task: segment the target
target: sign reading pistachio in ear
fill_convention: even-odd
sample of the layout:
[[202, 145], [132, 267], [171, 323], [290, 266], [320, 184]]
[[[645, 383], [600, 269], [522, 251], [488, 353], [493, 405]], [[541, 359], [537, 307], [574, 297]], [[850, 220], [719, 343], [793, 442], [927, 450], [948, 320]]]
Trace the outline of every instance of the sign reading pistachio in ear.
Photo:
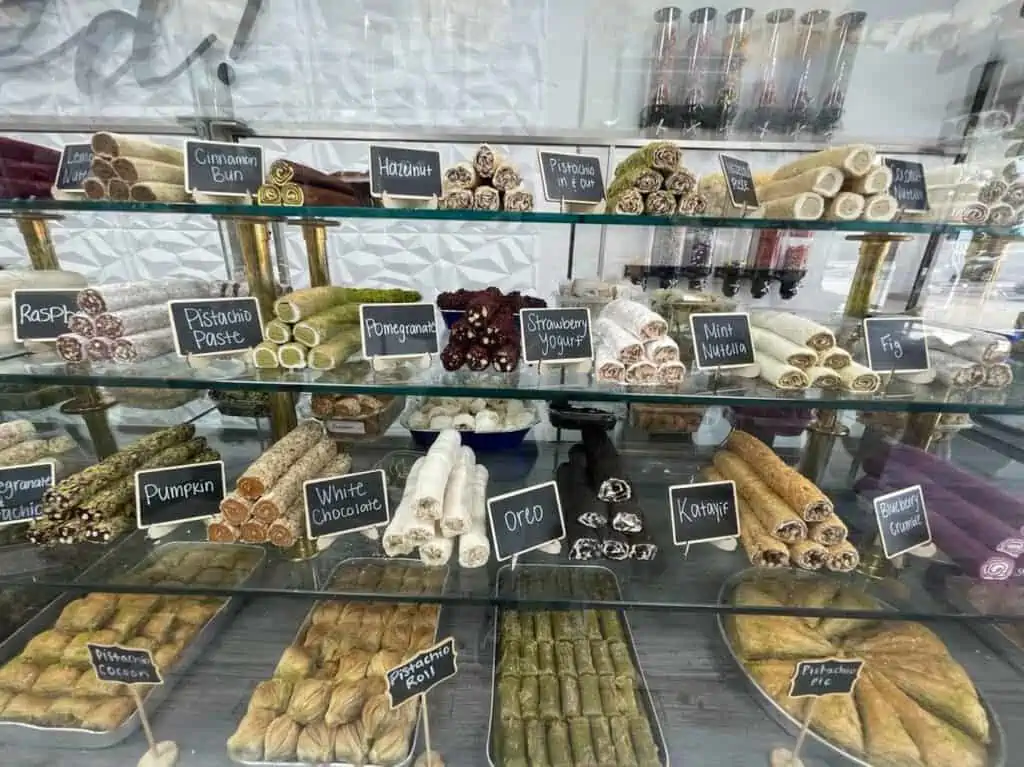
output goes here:
[[185, 188], [191, 193], [198, 192], [230, 196], [255, 196], [264, 178], [263, 146], [187, 139], [185, 143]]
[[674, 544], [678, 546], [734, 538], [741, 534], [735, 483], [731, 480], [669, 486], [669, 500]]
[[594, 156], [548, 152], [540, 150], [539, 156], [542, 173], [542, 182], [545, 199], [551, 202], [561, 203], [599, 204], [604, 198], [604, 185], [599, 157]]
[[93, 156], [93, 152], [90, 144], [66, 144], [62, 151], [54, 184], [57, 189], [69, 191], [80, 191], [85, 179], [90, 173]]
[[77, 303], [78, 290], [56, 289], [18, 289], [11, 292], [13, 316], [13, 334], [16, 342], [37, 341], [54, 341], [59, 336], [68, 332], [68, 318], [78, 310]]
[[922, 163], [909, 161], [886, 158], [884, 163], [892, 172], [892, 180], [890, 184], [889, 192], [897, 201], [901, 209], [924, 211], [929, 209], [925, 174]]
[[132, 685], [139, 684], [158, 685], [163, 684], [163, 680], [149, 650], [145, 649], [128, 648], [116, 645], [87, 644], [91, 664], [99, 681]]
[[142, 470], [135, 473], [135, 485], [137, 524], [140, 529], [166, 524], [179, 523], [215, 516], [219, 511], [219, 505], [225, 495], [225, 474], [223, 461], [208, 462]]
[[419, 653], [409, 660], [391, 669], [386, 672], [387, 693], [389, 697], [391, 708], [396, 708], [412, 698], [424, 695], [440, 683], [454, 676], [457, 672], [457, 653], [454, 638], [448, 637], [437, 644]]
[[720, 154], [719, 159], [725, 177], [730, 198], [733, 206], [743, 208], [757, 208], [759, 204], [751, 168], [749, 163], [738, 158]]
[[874, 510], [884, 552], [887, 558], [893, 558], [920, 546], [930, 543], [932, 539], [922, 488], [919, 484], [877, 497], [873, 500]]
[[442, 194], [442, 173], [439, 151], [423, 150], [401, 147], [374, 145], [369, 146], [369, 160], [371, 196], [380, 197], [386, 194], [392, 197], [416, 198], [428, 199]]
[[820, 697], [830, 695], [852, 695], [863, 666], [863, 661], [859, 659], [848, 659], [830, 658], [825, 660], [803, 661], [798, 663], [791, 680], [789, 696], [794, 698], [807, 697]]
[[305, 481], [303, 485], [307, 536], [312, 539], [333, 535], [350, 533], [387, 524], [391, 522], [385, 473], [379, 469], [369, 471]]
[[0, 526], [22, 523], [38, 518], [41, 514], [42, 498], [45, 491], [54, 485], [54, 465], [48, 461], [38, 463], [13, 466], [0, 469]]

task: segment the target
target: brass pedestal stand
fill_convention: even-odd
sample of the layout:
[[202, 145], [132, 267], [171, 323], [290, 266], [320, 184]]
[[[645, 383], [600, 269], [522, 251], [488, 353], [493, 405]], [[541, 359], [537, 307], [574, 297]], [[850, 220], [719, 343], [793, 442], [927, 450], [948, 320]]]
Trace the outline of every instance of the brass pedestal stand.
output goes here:
[[290, 225], [301, 227], [306, 249], [309, 274], [311, 287], [322, 287], [331, 285], [327, 244], [327, 227], [339, 226], [339, 222], [320, 219], [304, 219], [306, 220], [289, 221]]

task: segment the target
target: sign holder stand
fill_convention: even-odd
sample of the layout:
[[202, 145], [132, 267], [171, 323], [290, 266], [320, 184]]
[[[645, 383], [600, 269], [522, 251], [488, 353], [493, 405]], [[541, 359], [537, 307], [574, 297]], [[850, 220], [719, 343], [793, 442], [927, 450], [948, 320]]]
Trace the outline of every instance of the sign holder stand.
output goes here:
[[811, 724], [820, 697], [814, 697], [808, 706], [807, 711], [801, 729], [798, 734], [792, 750], [779, 747], [773, 751], [772, 764], [787, 767], [804, 767], [799, 755], [802, 748]]
[[591, 359], [578, 362], [573, 362], [561, 363], [552, 361], [550, 362], [538, 362], [538, 371], [540, 375], [545, 375], [549, 373], [565, 372], [585, 374], [591, 372], [593, 368], [593, 363]]
[[415, 355], [406, 355], [383, 357], [371, 357], [371, 366], [374, 372], [388, 372], [393, 371], [409, 364], [413, 369], [426, 370], [430, 368], [431, 364], [431, 354], [417, 354]]
[[424, 735], [426, 751], [428, 754], [432, 751], [428, 709], [427, 704], [427, 695], [425, 694], [420, 696], [421, 700], [422, 720], [423, 718]]

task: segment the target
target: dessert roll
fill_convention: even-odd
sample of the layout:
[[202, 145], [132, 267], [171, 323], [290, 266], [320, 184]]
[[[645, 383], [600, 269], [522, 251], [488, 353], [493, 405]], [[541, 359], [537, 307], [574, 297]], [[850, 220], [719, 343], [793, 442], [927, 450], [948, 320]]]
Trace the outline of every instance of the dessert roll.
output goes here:
[[521, 174], [513, 164], [507, 161], [503, 161], [497, 165], [491, 178], [491, 186], [500, 191], [507, 193], [519, 187], [523, 184], [523, 179]]
[[788, 546], [770, 535], [762, 524], [759, 518], [751, 509], [746, 499], [739, 499], [740, 525], [741, 532], [740, 541], [751, 564], [757, 567], [778, 568], [789, 567], [790, 563]]
[[805, 540], [789, 544], [791, 562], [802, 569], [813, 570], [818, 570], [825, 566], [828, 559], [828, 551], [823, 545], [814, 541]]
[[866, 205], [865, 198], [858, 194], [851, 192], [841, 192], [833, 199], [829, 201], [824, 217], [826, 220], [849, 221], [859, 219], [863, 213]]
[[267, 710], [276, 716], [286, 711], [293, 692], [293, 683], [287, 679], [273, 678], [259, 683], [254, 690], [248, 706], [249, 712], [259, 709]]
[[287, 715], [298, 724], [306, 725], [322, 718], [326, 712], [331, 698], [332, 689], [330, 684], [324, 681], [313, 679], [304, 679], [295, 683], [292, 695], [287, 710]]
[[666, 362], [657, 366], [656, 375], [656, 382], [660, 385], [666, 385], [670, 386], [677, 385], [683, 382], [686, 374], [686, 369], [684, 363], [677, 361], [672, 362]]
[[274, 719], [266, 728], [264, 738], [264, 760], [274, 762], [284, 762], [293, 761], [296, 753], [298, 738], [301, 732], [301, 727], [285, 713]]
[[852, 393], [865, 394], [874, 393], [880, 387], [881, 381], [879, 375], [865, 366], [852, 361], [849, 365], [837, 371], [842, 381], [842, 389]]
[[314, 661], [308, 652], [299, 647], [291, 646], [284, 650], [274, 671], [274, 677], [287, 680], [298, 681], [305, 679], [313, 673]]
[[169, 327], [159, 329], [117, 339], [113, 342], [112, 357], [114, 361], [127, 363], [143, 361], [167, 354], [174, 350], [174, 339]]
[[184, 153], [178, 148], [136, 137], [107, 132], [98, 132], [91, 137], [91, 145], [95, 154], [108, 156], [113, 158], [120, 157], [130, 157], [181, 166], [184, 161]]
[[445, 170], [443, 178], [446, 188], [451, 189], [462, 189], [471, 190], [475, 188], [479, 181], [477, 173], [473, 164], [469, 162], [460, 162]]
[[473, 159], [473, 166], [479, 179], [489, 179], [493, 176], [496, 169], [501, 165], [506, 163], [505, 158], [497, 152], [488, 144], [482, 144], [477, 150]]
[[319, 441], [323, 434], [322, 426], [317, 421], [307, 421], [300, 424], [271, 447], [244, 472], [236, 483], [236, 490], [245, 497], [251, 500], [257, 499], [269, 491], [276, 481], [285, 474], [291, 465]]
[[627, 367], [625, 373], [625, 383], [631, 385], [652, 385], [658, 383], [658, 373], [659, 367], [645, 360], [643, 360]]
[[664, 185], [665, 190], [675, 195], [682, 197], [693, 196], [697, 189], [697, 180], [696, 175], [687, 169], [683, 168], [679, 168], [671, 173], [665, 178]]
[[467, 189], [457, 188], [449, 188], [443, 194], [439, 201], [439, 208], [443, 210], [469, 210], [473, 208], [474, 200], [473, 192]]
[[810, 383], [811, 387], [829, 390], [836, 390], [841, 388], [842, 384], [842, 378], [835, 369], [829, 367], [817, 366], [812, 366], [806, 370]]
[[599, 321], [607, 320], [625, 330], [636, 338], [643, 342], [655, 339], [660, 339], [667, 335], [668, 329], [667, 322], [659, 315], [638, 302], [627, 299], [615, 299], [606, 306], [601, 312]]
[[110, 163], [112, 171], [124, 181], [129, 184], [134, 184], [142, 182], [158, 182], [179, 185], [185, 185], [184, 166], [180, 163], [169, 163], [139, 158], [125, 157], [116, 157]]
[[[645, 196], [662, 189], [665, 179], [663, 175], [656, 170], [648, 167], [637, 167], [616, 175], [606, 192], [610, 198], [616, 196], [628, 189], [635, 189]], [[673, 208], [675, 203], [673, 198]]]
[[255, 761], [262, 760], [264, 756], [264, 743], [267, 730], [278, 716], [272, 710], [255, 708], [250, 705], [249, 710], [239, 723], [235, 731], [227, 742], [227, 750], [234, 760]]
[[837, 168], [825, 166], [810, 169], [787, 179], [769, 182], [758, 187], [758, 197], [762, 202], [791, 197], [803, 193], [814, 193], [827, 198], [835, 197], [839, 193], [844, 181], [843, 172]]
[[818, 220], [825, 211], [825, 201], [821, 196], [813, 193], [802, 193], [789, 197], [779, 198], [765, 203], [762, 207], [762, 211], [765, 218], [772, 218], [802, 220]]
[[868, 221], [882, 222], [891, 221], [896, 218], [899, 212], [899, 205], [895, 198], [887, 194], [877, 194], [865, 198], [865, 205], [864, 210], [861, 216], [863, 220]]
[[501, 202], [501, 195], [494, 187], [487, 185], [478, 186], [474, 191], [474, 201], [473, 206], [474, 210], [495, 211], [500, 210]]
[[1007, 338], [993, 334], [976, 331], [967, 338], [953, 344], [950, 350], [959, 357], [985, 364], [1005, 362], [1010, 353], [1011, 347]]
[[673, 215], [676, 211], [676, 200], [674, 195], [670, 192], [661, 190], [652, 192], [646, 196], [644, 208], [644, 213], [651, 215]]
[[627, 537], [624, 533], [606, 527], [600, 529], [599, 534], [601, 541], [601, 550], [604, 557], [613, 561], [622, 561], [629, 558], [631, 550], [631, 546]]
[[682, 160], [682, 150], [677, 144], [667, 141], [655, 141], [635, 151], [616, 167], [615, 173], [616, 177], [632, 168], [648, 166], [663, 171], [675, 171], [679, 166]]
[[589, 722], [587, 718], [581, 717], [575, 717], [568, 720], [569, 733], [572, 752], [576, 764], [597, 764], [596, 756], [593, 750]]
[[219, 505], [220, 512], [224, 519], [228, 522], [235, 525], [240, 524], [248, 518], [252, 512], [253, 504], [251, 500], [246, 498], [236, 491], [232, 491], [226, 495]]
[[716, 452], [713, 460], [715, 469], [726, 479], [734, 481], [738, 492], [746, 501], [750, 509], [755, 513], [765, 530], [782, 542], [791, 543], [803, 540], [807, 537], [807, 525], [794, 509], [763, 480], [761, 475], [752, 468], [750, 463], [730, 450]]
[[929, 354], [931, 365], [936, 370], [936, 380], [954, 388], [967, 389], [974, 388], [984, 383], [986, 376], [984, 367], [980, 364], [965, 360], [953, 354], [933, 349]]
[[600, 342], [600, 347], [611, 353], [623, 366], [623, 379], [625, 376], [625, 366], [631, 365], [644, 360], [644, 345], [638, 338], [611, 319], [600, 317], [595, 324], [595, 329]]
[[94, 323], [97, 334], [113, 339], [170, 326], [169, 312], [165, 304], [132, 308], [113, 313], [108, 312], [97, 315]]
[[332, 760], [334, 753], [334, 733], [324, 722], [314, 722], [304, 727], [299, 736], [296, 745], [296, 756], [298, 760], [305, 763], [318, 764], [327, 763]]
[[[589, 676], [596, 681], [596, 668], [593, 661], [592, 650], [589, 641], [584, 639], [573, 639], [572, 644], [574, 655], [574, 660], [577, 676], [580, 680], [582, 698], [586, 699], [588, 690], [584, 689], [583, 680], [583, 676]], [[569, 631], [564, 636], [571, 636], [573, 632]], [[597, 689], [595, 685], [594, 692]]]
[[104, 337], [95, 337], [87, 340], [85, 345], [87, 354], [90, 361], [101, 362], [108, 361], [113, 359], [114, 342], [109, 339]]
[[580, 695], [580, 709], [583, 716], [601, 716], [604, 712], [600, 692], [600, 684], [597, 676], [593, 674], [582, 674], [577, 678]]
[[830, 571], [842, 573], [853, 572], [859, 565], [860, 561], [859, 554], [855, 546], [848, 541], [844, 540], [835, 544], [827, 546], [827, 553], [826, 566]]
[[258, 205], [273, 205], [275, 206], [283, 204], [283, 196], [281, 187], [275, 184], [265, 183], [258, 188], [256, 201]]
[[666, 335], [662, 337], [648, 340], [643, 343], [644, 352], [649, 360], [659, 365], [669, 362], [678, 362], [680, 358], [678, 345], [672, 338]]
[[978, 200], [987, 205], [992, 205], [1000, 202], [1007, 193], [1009, 189], [1009, 185], [1001, 179], [993, 178], [983, 184], [978, 193]]
[[833, 148], [804, 156], [780, 167], [772, 174], [772, 179], [777, 181], [794, 177], [811, 169], [823, 166], [830, 166], [840, 169], [845, 175], [857, 178], [866, 175], [874, 166], [877, 151], [870, 145], [861, 144]]
[[65, 333], [57, 337], [56, 344], [56, 349], [58, 354], [62, 360], [73, 363], [82, 362], [87, 359], [88, 354], [86, 345], [89, 339], [84, 336], [72, 333]]
[[239, 541], [241, 536], [240, 529], [234, 525], [220, 517], [214, 517], [207, 520], [207, 539], [212, 542], [223, 543], [234, 543]]
[[848, 191], [861, 195], [873, 195], [887, 192], [892, 181], [892, 171], [885, 165], [875, 165], [862, 176], [847, 179], [843, 188]]
[[500, 736], [498, 746], [502, 764], [508, 767], [527, 767], [528, 763], [526, 736], [524, 722], [521, 718], [510, 719], [502, 720]]
[[92, 317], [84, 312], [76, 312], [69, 317], [68, 322], [68, 327], [71, 333], [76, 334], [85, 338], [91, 338], [96, 334], [96, 329]]
[[760, 377], [775, 388], [785, 391], [791, 391], [802, 390], [808, 387], [810, 382], [805, 371], [793, 365], [788, 364], [765, 353], [756, 352], [756, 360], [760, 368]]
[[639, 561], [652, 561], [657, 555], [658, 547], [650, 533], [646, 530], [642, 530], [631, 533], [628, 539], [630, 543], [630, 558]]
[[848, 533], [847, 527], [838, 516], [833, 513], [821, 521], [808, 523], [808, 538], [826, 546], [833, 546], [846, 540]]
[[1013, 224], [1016, 218], [1016, 212], [1013, 207], [1005, 203], [994, 203], [989, 208], [986, 223], [992, 226], [1009, 226]]
[[644, 199], [642, 195], [638, 190], [630, 188], [622, 191], [613, 197], [609, 197], [607, 201], [607, 206], [611, 213], [617, 214], [634, 215], [641, 215], [644, 210]]
[[409, 752], [410, 729], [404, 721], [399, 721], [392, 724], [377, 734], [367, 756], [369, 762], [373, 764], [386, 765], [396, 764], [404, 759]]
[[534, 198], [533, 194], [522, 187], [518, 187], [504, 192], [503, 207], [505, 211], [512, 212], [532, 212], [534, 209]]
[[996, 388], [1000, 389], [1008, 387], [1013, 381], [1013, 375], [1012, 368], [1007, 363], [996, 363], [984, 366], [985, 379], [981, 385], [988, 388]]
[[836, 345], [835, 337], [829, 329], [812, 321], [788, 312], [781, 312], [770, 310], [755, 310], [750, 313], [750, 323], [756, 327], [770, 331], [787, 339], [798, 345], [809, 347], [820, 355], [823, 352], [833, 349]]

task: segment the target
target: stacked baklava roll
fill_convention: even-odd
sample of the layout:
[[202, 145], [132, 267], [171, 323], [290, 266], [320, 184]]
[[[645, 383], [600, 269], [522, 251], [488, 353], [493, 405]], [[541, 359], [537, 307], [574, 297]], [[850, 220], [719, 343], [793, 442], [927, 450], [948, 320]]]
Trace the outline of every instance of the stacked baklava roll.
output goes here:
[[74, 449], [76, 444], [71, 437], [64, 435], [51, 438], [41, 438], [37, 433], [35, 426], [27, 420], [17, 420], [0, 423], [0, 467], [46, 462], [52, 463], [55, 468], [55, 473], [59, 474], [60, 463], [57, 457]]
[[534, 207], [534, 195], [526, 189], [522, 173], [509, 159], [487, 144], [480, 145], [471, 160], [460, 162], [444, 170], [442, 182], [443, 195], [438, 202], [438, 208], [449, 210], [472, 210], [522, 212], [531, 212]]
[[93, 135], [91, 139], [93, 158], [89, 175], [82, 184], [88, 199], [145, 202], [183, 202], [189, 199], [185, 186], [184, 154], [180, 149], [137, 137], [101, 132]]
[[471, 448], [462, 445], [459, 432], [451, 429], [441, 431], [426, 455], [416, 461], [409, 473], [399, 506], [384, 531], [382, 541], [385, 553], [390, 557], [410, 555], [418, 549], [421, 560], [430, 568], [446, 565], [457, 547], [459, 564], [465, 568], [478, 568], [487, 564], [491, 553], [486, 512], [488, 473], [484, 466], [476, 463], [475, 455]]
[[795, 567], [811, 570], [826, 568], [838, 572], [851, 572], [860, 563], [856, 547], [847, 541], [847, 525], [835, 514], [833, 503], [815, 484], [785, 463], [770, 447], [746, 432], [734, 430], [713, 460], [713, 465], [701, 473], [706, 481], [735, 481], [739, 503], [741, 543], [751, 563], [760, 567]]
[[515, 291], [505, 294], [498, 288], [492, 286], [482, 290], [459, 290], [440, 294], [436, 302], [442, 311], [460, 311], [462, 315], [450, 328], [447, 342], [439, 357], [445, 370], [453, 372], [465, 367], [478, 373], [492, 367], [496, 372], [507, 373], [514, 372], [519, 366], [521, 354], [521, 325], [519, 314], [522, 309], [547, 307], [547, 303], [542, 299]]
[[342, 171], [328, 174], [291, 160], [280, 159], [271, 164], [265, 183], [260, 186], [256, 201], [261, 205], [363, 207], [373, 207], [368, 174]]
[[219, 460], [219, 454], [208, 447], [205, 438], [195, 436], [195, 426], [183, 424], [155, 432], [89, 467], [62, 480], [44, 493], [40, 517], [30, 523], [28, 537], [34, 543], [42, 545], [67, 544], [83, 542], [108, 543], [120, 535], [134, 528], [135, 513], [134, 474], [138, 471]]
[[52, 197], [51, 188], [55, 182], [61, 155], [60, 151], [8, 137], [0, 137], [0, 199], [48, 199]]
[[1013, 381], [1013, 367], [1008, 363], [1011, 347], [1010, 342], [1005, 336], [981, 331], [972, 331], [966, 337], [950, 342], [934, 334], [929, 334], [929, 360], [938, 382], [955, 389], [971, 389], [979, 387], [994, 389], [1006, 389]]
[[359, 305], [367, 303], [410, 303], [420, 300], [419, 292], [399, 289], [348, 288], [325, 286], [302, 289], [289, 293], [276, 301], [274, 307], [275, 317], [268, 322], [264, 330], [265, 340], [252, 350], [252, 364], [258, 368], [310, 369], [324, 371], [336, 368], [361, 348], [359, 321]]
[[960, 164], [925, 170], [929, 206], [926, 211], [910, 211], [917, 219], [960, 224], [1002, 226], [1018, 225], [1024, 222], [1024, 166], [1018, 159]]
[[668, 335], [668, 324], [665, 319], [642, 304], [628, 299], [616, 299], [604, 306], [594, 326], [594, 332], [597, 342], [595, 353], [595, 377], [597, 381], [636, 385], [677, 385], [683, 382], [686, 372], [677, 343]]
[[607, 190], [607, 209], [609, 213], [633, 215], [703, 215], [707, 209], [707, 201], [698, 191], [698, 180], [696, 175], [682, 165], [682, 150], [676, 143], [657, 140], [632, 153], [616, 167], [613, 178]]
[[347, 474], [351, 466], [351, 456], [338, 453], [336, 443], [325, 435], [322, 427], [317, 421], [307, 421], [299, 425], [268, 449], [238, 477], [235, 489], [221, 501], [219, 515], [207, 520], [207, 535], [209, 540], [217, 542], [270, 543], [282, 548], [293, 546], [305, 532], [303, 486], [304, 481]]

